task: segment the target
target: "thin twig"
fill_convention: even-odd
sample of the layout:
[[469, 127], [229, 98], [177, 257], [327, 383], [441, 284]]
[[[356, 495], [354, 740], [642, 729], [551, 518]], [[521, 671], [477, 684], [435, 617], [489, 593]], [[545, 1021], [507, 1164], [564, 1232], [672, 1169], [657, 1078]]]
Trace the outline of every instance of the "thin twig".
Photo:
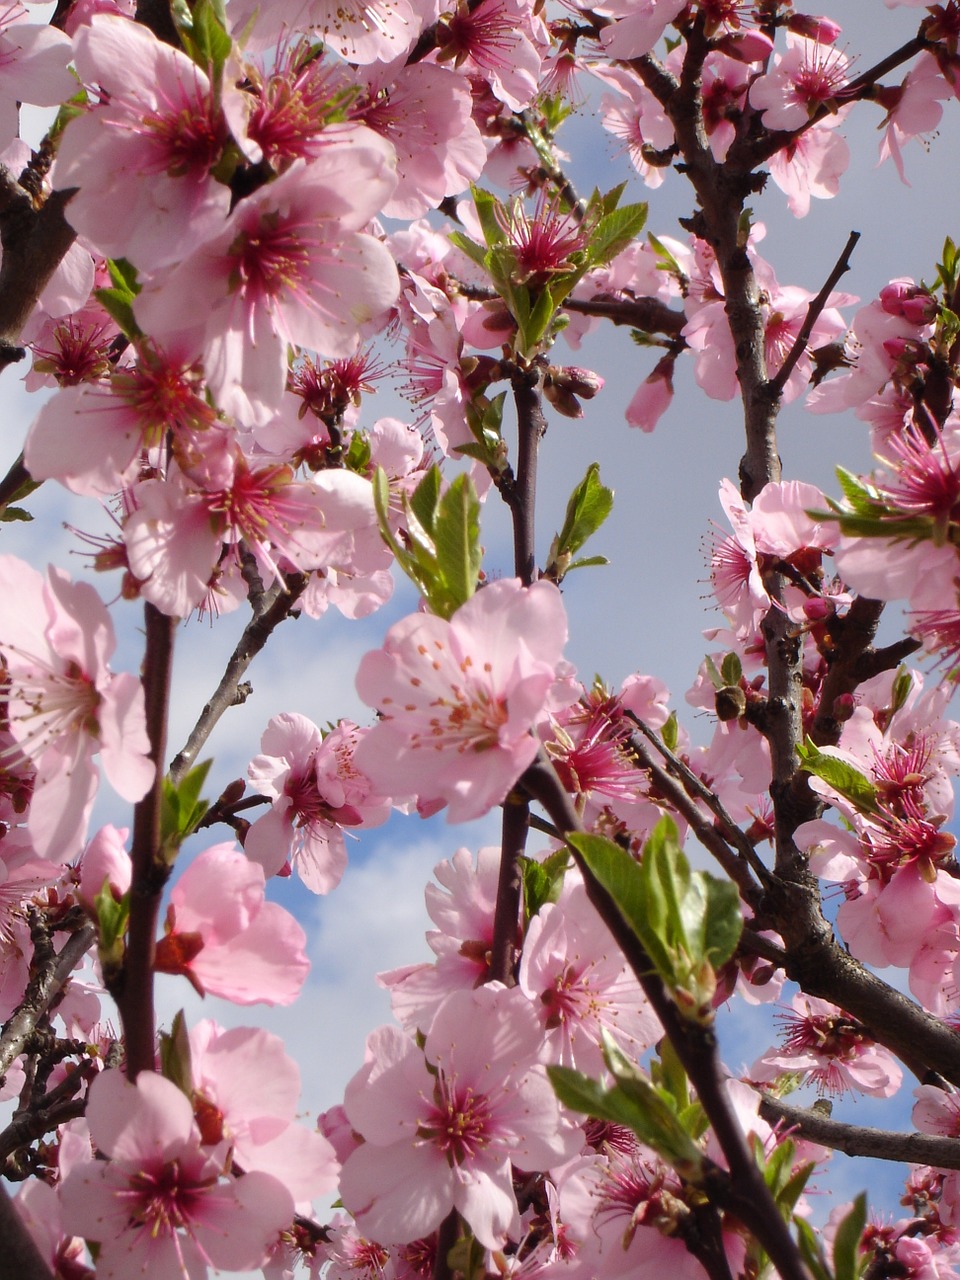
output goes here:
[[262, 610], [255, 614], [244, 630], [226, 666], [224, 673], [213, 694], [204, 707], [184, 746], [171, 761], [169, 773], [172, 782], [179, 783], [195, 761], [197, 756], [218, 722], [228, 709], [243, 700], [238, 694], [242, 677], [253, 660], [262, 649], [277, 626], [291, 614], [308, 581], [307, 575], [296, 573], [286, 579], [285, 589], [278, 586], [264, 593]]
[[860, 238], [860, 232], [851, 231], [843, 251], [818, 294], [809, 303], [804, 321], [780, 369], [769, 381], [770, 394], [777, 397], [781, 395], [790, 376], [805, 351], [815, 324], [829, 301], [829, 297], [838, 281], [850, 268], [850, 259], [853, 251]]
[[23, 1051], [25, 1044], [36, 1028], [38, 1021], [49, 1009], [80, 961], [96, 940], [96, 928], [88, 922], [69, 937], [51, 965], [31, 979], [20, 1006], [5, 1024], [0, 1039], [0, 1078], [4, 1077], [10, 1066]]
[[816, 1111], [789, 1105], [766, 1094], [760, 1105], [760, 1115], [772, 1125], [778, 1124], [808, 1140], [855, 1157], [865, 1157], [897, 1162], [923, 1164], [937, 1168], [960, 1170], [960, 1140], [952, 1137], [890, 1131], [858, 1126], [835, 1120]]
[[[600, 294], [590, 298], [566, 297], [559, 310], [588, 316], [608, 319], [616, 326], [627, 326], [646, 333], [660, 333], [670, 337], [672, 346], [675, 341], [685, 348], [686, 344], [679, 334], [688, 321], [682, 311], [671, 308], [657, 298], [645, 297], [637, 298]], [[447, 283], [461, 295], [472, 300], [493, 302], [500, 300], [500, 294], [491, 286], [479, 285], [448, 277]]]
[[[745, 832], [734, 822], [717, 794], [713, 791], [678, 757], [666, 745], [658, 734], [632, 713], [626, 712], [627, 716], [665, 759], [670, 770], [682, 783], [681, 795], [687, 798], [696, 797], [705, 803], [721, 827], [723, 839], [735, 848], [743, 862], [736, 865], [743, 869], [744, 863], [753, 869], [762, 883], [770, 874]], [[641, 742], [632, 739], [631, 746], [649, 768], [651, 758]], [[669, 797], [673, 803], [678, 788], [668, 776], [670, 786]], [[746, 885], [755, 896], [758, 887], [749, 879]], [[694, 809], [702, 826], [705, 815]], [[708, 844], [707, 849], [713, 853], [714, 849]], [[712, 827], [706, 829], [717, 834]], [[687, 813], [680, 810], [690, 821]], [[699, 829], [695, 828], [699, 837]]]

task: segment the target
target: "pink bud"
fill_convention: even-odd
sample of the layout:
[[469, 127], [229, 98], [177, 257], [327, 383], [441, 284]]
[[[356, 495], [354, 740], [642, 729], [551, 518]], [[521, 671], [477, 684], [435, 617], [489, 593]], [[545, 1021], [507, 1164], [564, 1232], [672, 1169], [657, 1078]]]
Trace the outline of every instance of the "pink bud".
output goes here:
[[842, 32], [842, 28], [838, 24], [828, 17], [802, 14], [792, 14], [787, 21], [787, 29], [796, 34], [812, 40], [817, 40], [821, 44], [833, 44]]
[[928, 291], [908, 280], [895, 280], [886, 285], [880, 292], [879, 299], [883, 310], [888, 314], [905, 318], [911, 323], [922, 326], [933, 322], [938, 314], [938, 305], [936, 300]]
[[118, 829], [110, 824], [100, 829], [89, 842], [81, 855], [79, 866], [79, 896], [82, 903], [91, 913], [95, 912], [94, 900], [101, 892], [106, 881], [113, 896], [119, 900], [129, 890], [132, 876], [130, 856], [125, 847], [125, 842], [129, 834], [128, 828]]
[[833, 602], [825, 598], [815, 597], [805, 601], [803, 607], [804, 614], [811, 622], [819, 622], [833, 615], [835, 611]]
[[715, 48], [735, 60], [747, 64], [761, 62], [768, 58], [773, 51], [773, 41], [766, 35], [758, 31], [742, 30], [725, 35], [715, 43]]

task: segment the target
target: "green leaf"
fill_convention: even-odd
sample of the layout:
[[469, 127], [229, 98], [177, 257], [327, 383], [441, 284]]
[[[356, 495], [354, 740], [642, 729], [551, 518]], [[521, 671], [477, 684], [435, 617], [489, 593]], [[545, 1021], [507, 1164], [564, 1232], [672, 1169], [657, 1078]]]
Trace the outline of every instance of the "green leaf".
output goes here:
[[739, 656], [732, 651], [725, 654], [721, 664], [720, 673], [724, 687], [737, 686], [743, 675], [741, 662]]
[[685, 274], [674, 256], [654, 234], [648, 233], [647, 240], [653, 250], [657, 263], [657, 268], [668, 272], [678, 280], [685, 280]]
[[126, 337], [133, 339], [143, 336], [134, 316], [132, 305], [141, 288], [138, 282], [136, 268], [125, 259], [108, 260], [107, 265], [112, 285], [94, 291], [98, 300], [119, 326]]
[[590, 239], [587, 252], [590, 266], [605, 265], [621, 252], [640, 235], [646, 222], [648, 207], [647, 203], [636, 203], [615, 209], [601, 219]]
[[174, 1016], [170, 1032], [161, 1032], [159, 1037], [160, 1051], [161, 1074], [180, 1089], [192, 1103], [194, 1088], [191, 1048], [183, 1011], [181, 1010]]
[[[527, 357], [531, 357], [547, 331], [556, 313], [557, 305], [550, 289], [544, 289], [538, 296], [527, 317], [521, 322], [519, 315], [515, 316], [520, 328], [520, 341], [518, 345], [518, 354]], [[524, 287], [522, 292], [529, 297], [528, 291]]]
[[679, 741], [679, 727], [676, 712], [672, 711], [660, 732], [661, 739], [669, 751], [675, 752]]
[[806, 743], [797, 747], [801, 770], [820, 778], [847, 800], [860, 812], [866, 814], [876, 814], [879, 810], [877, 789], [866, 776], [845, 760], [821, 751], [808, 735]]
[[448, 239], [472, 261], [486, 272], [488, 268], [488, 250], [458, 230], [448, 233]]
[[600, 836], [577, 834], [568, 838], [594, 876], [609, 893], [621, 915], [645, 948], [653, 965], [685, 1017], [705, 1023], [713, 1019], [711, 1002], [716, 989], [716, 970], [733, 954], [743, 927], [736, 887], [730, 882], [717, 879], [702, 872], [693, 873], [680, 846], [675, 822], [666, 816], [658, 822], [647, 841], [639, 864], [623, 849]]
[[492, 248], [506, 243], [507, 237], [498, 217], [498, 213], [503, 211], [499, 201], [490, 193], [475, 186], [471, 189], [478, 217], [487, 245]]
[[570, 864], [570, 858], [566, 849], [561, 849], [541, 862], [527, 857], [521, 858], [520, 863], [523, 879], [524, 913], [526, 923], [538, 914], [541, 908], [548, 904], [558, 902], [566, 872]]
[[476, 592], [482, 559], [480, 544], [480, 504], [469, 476], [462, 474], [456, 477], [440, 501], [434, 527], [438, 571], [443, 584], [443, 593], [448, 617]]
[[33, 515], [24, 508], [13, 506], [7, 506], [0, 510], [0, 522], [29, 522], [34, 519]]
[[683, 1129], [678, 1118], [650, 1082], [634, 1069], [627, 1071], [619, 1064], [611, 1068], [618, 1082], [612, 1089], [606, 1089], [598, 1082], [573, 1069], [549, 1065], [547, 1071], [560, 1102], [569, 1109], [630, 1128], [642, 1141], [655, 1150], [686, 1179], [695, 1184], [701, 1180], [705, 1165], [705, 1157], [696, 1143]]
[[408, 545], [402, 546], [391, 530], [389, 519], [389, 484], [385, 473], [379, 467], [373, 476], [374, 499], [382, 536], [393, 551], [399, 565], [420, 590], [432, 612], [447, 619], [476, 591], [482, 557], [480, 544], [479, 501], [469, 476], [461, 475], [442, 494], [439, 468], [434, 466], [426, 474], [411, 497], [404, 497], [404, 512]]
[[878, 492], [871, 486], [852, 473], [839, 465], [836, 469], [836, 475], [842, 491], [851, 509], [856, 513], [868, 515], [874, 514], [885, 509], [879, 498]]
[[669, 957], [660, 936], [661, 918], [654, 918], [654, 904], [648, 901], [645, 883], [640, 866], [624, 849], [604, 837], [585, 833], [576, 833], [568, 836], [568, 842], [580, 855], [594, 877], [610, 895], [621, 915], [639, 939], [650, 956], [655, 970], [661, 974], [671, 969]]
[[232, 48], [232, 42], [228, 33], [224, 8], [220, 0], [175, 0], [171, 5], [171, 15], [184, 48], [191, 60], [207, 73], [215, 86], [219, 85], [223, 68]]
[[[602, 484], [599, 477], [599, 464], [591, 463], [581, 481], [569, 498], [562, 528], [553, 540], [547, 562], [547, 573], [558, 581], [574, 566], [570, 563], [571, 558], [600, 527], [612, 511], [614, 492]], [[582, 561], [578, 563], [607, 563], [601, 558], [590, 561]]]
[[855, 1199], [850, 1210], [842, 1220], [835, 1234], [833, 1252], [834, 1271], [836, 1280], [857, 1280], [860, 1272], [859, 1244], [863, 1234], [867, 1216], [866, 1193], [862, 1192]]
[[129, 892], [118, 901], [111, 890], [109, 880], [105, 879], [103, 886], [94, 899], [94, 908], [98, 934], [98, 958], [108, 979], [120, 972], [124, 961], [125, 949], [124, 945], [129, 919]]
[[804, 1263], [811, 1272], [816, 1280], [834, 1280], [826, 1260], [819, 1237], [809, 1222], [802, 1218], [795, 1216], [794, 1221], [797, 1231], [799, 1252]]
[[598, 555], [596, 556], [584, 557], [576, 559], [569, 564], [566, 571], [568, 573], [576, 569], [586, 567], [602, 567], [610, 565], [610, 559], [604, 556]]
[[213, 761], [207, 760], [195, 766], [175, 785], [168, 775], [162, 780], [161, 811], [161, 846], [168, 861], [172, 864], [183, 841], [194, 832], [209, 807], [200, 794]]

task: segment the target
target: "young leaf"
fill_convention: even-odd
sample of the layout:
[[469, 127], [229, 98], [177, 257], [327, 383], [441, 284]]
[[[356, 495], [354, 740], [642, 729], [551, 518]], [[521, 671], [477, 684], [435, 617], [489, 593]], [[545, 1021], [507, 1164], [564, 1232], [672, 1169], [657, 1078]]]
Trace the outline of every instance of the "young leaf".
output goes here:
[[854, 1200], [850, 1210], [838, 1226], [834, 1240], [833, 1256], [835, 1280], [857, 1280], [861, 1270], [859, 1255], [859, 1245], [866, 1223], [866, 1193], [860, 1193]]
[[443, 582], [443, 592], [449, 613], [453, 612], [476, 592], [482, 557], [480, 542], [479, 501], [469, 476], [462, 474], [457, 476], [440, 500], [433, 529], [439, 579]]
[[646, 203], [638, 203], [617, 208], [601, 219], [590, 239], [588, 247], [589, 266], [604, 265], [612, 260], [640, 235], [646, 222], [648, 207]]
[[861, 813], [870, 814], [878, 812], [878, 792], [869, 779], [852, 765], [836, 756], [821, 751], [808, 736], [806, 743], [797, 747], [801, 769], [820, 778], [846, 799]]
[[173, 861], [183, 841], [194, 831], [207, 810], [208, 803], [200, 798], [200, 794], [213, 760], [206, 760], [197, 765], [186, 774], [179, 784], [174, 784], [169, 777], [163, 778], [161, 804], [161, 845], [169, 861]]

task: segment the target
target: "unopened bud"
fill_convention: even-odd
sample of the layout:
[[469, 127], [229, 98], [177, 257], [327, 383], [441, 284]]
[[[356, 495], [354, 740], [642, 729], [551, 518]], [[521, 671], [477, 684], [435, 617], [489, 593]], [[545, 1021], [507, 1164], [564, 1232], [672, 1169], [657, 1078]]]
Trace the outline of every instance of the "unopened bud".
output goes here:
[[937, 301], [928, 291], [906, 280], [897, 280], [891, 282], [880, 291], [879, 299], [883, 310], [888, 314], [901, 317], [918, 326], [927, 325], [935, 320], [939, 310]]
[[852, 718], [856, 707], [854, 696], [850, 693], [845, 693], [837, 696], [834, 700], [832, 710], [833, 719], [840, 722], [845, 722]]
[[715, 49], [736, 61], [746, 64], [761, 62], [767, 59], [773, 51], [773, 42], [770, 37], [759, 31], [741, 30], [725, 35], [715, 42]]
[[576, 366], [550, 366], [545, 376], [545, 387], [551, 384], [587, 400], [591, 399], [604, 387], [604, 378], [591, 370]]
[[828, 17], [802, 14], [790, 14], [787, 23], [787, 29], [793, 33], [818, 42], [822, 44], [833, 44], [842, 33], [842, 29], [838, 24]]
[[803, 611], [806, 618], [812, 622], [819, 622], [833, 616], [835, 612], [834, 601], [821, 597], [810, 597], [803, 603]]

